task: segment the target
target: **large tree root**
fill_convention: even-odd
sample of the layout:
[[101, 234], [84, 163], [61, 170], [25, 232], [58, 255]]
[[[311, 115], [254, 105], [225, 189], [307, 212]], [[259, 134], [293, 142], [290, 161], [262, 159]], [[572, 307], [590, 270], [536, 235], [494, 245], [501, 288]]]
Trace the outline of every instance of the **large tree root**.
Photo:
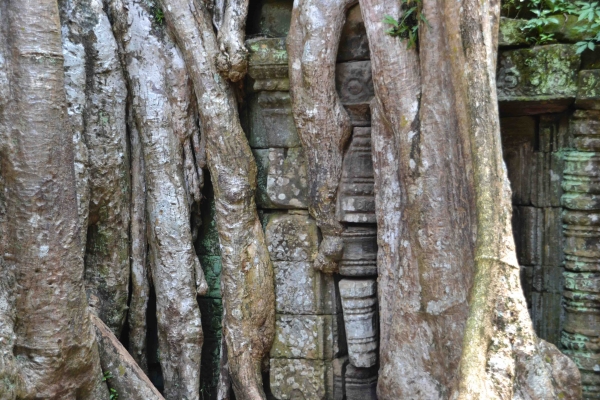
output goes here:
[[199, 262], [194, 250], [190, 228], [190, 214], [183, 172], [183, 152], [180, 138], [190, 126], [178, 119], [192, 115], [189, 111], [191, 97], [178, 89], [187, 85], [188, 79], [182, 69], [184, 64], [170, 37], [152, 18], [147, 5], [144, 1], [130, 0], [113, 0], [110, 5], [114, 32], [121, 45], [121, 52], [132, 98], [132, 109], [144, 156], [149, 253], [148, 257], [157, 299], [157, 313], [159, 340], [160, 360], [165, 383], [165, 399], [199, 399], [200, 356], [203, 338], [196, 294], [205, 292], [207, 287]]
[[73, 143], [67, 113], [59, 15], [56, 1], [47, 0], [2, 2], [7, 6], [11, 51], [11, 101], [6, 110], [11, 128], [2, 142], [2, 171], [6, 186], [6, 229], [5, 262], [15, 273], [17, 291], [14, 311], [20, 317], [15, 320], [14, 331], [16, 335], [14, 350], [26, 393], [19, 398], [59, 398], [63, 399], [86, 398], [108, 399], [108, 390], [102, 383], [96, 343], [90, 322], [83, 282], [83, 260], [73, 167]]
[[76, 58], [68, 60], [80, 65], [69, 65], [70, 85], [67, 90], [75, 102], [74, 129], [80, 129], [88, 154], [89, 198], [85, 267], [86, 287], [91, 304], [99, 315], [116, 334], [120, 333], [126, 316], [129, 284], [129, 256], [130, 184], [125, 111], [127, 90], [117, 52], [117, 46], [110, 23], [103, 10], [102, 2], [98, 0], [63, 1], [63, 23], [66, 34], [63, 40], [67, 49], [76, 53]]
[[344, 146], [351, 134], [350, 120], [340, 100], [335, 87], [335, 66], [338, 46], [347, 8], [357, 1], [349, 0], [301, 0], [294, 3], [291, 26], [287, 42], [289, 62], [290, 92], [294, 118], [307, 160], [309, 183], [309, 211], [316, 220], [323, 237], [314, 267], [327, 273], [336, 272], [342, 253], [343, 243], [341, 237], [343, 227], [338, 221], [335, 213], [338, 186], [340, 180]]
[[527, 312], [525, 300], [522, 292], [511, 224], [512, 207], [509, 182], [502, 157], [495, 77], [500, 1], [481, 2], [476, 0], [466, 0], [458, 10], [451, 1], [431, 1], [431, 7], [444, 10], [445, 26], [448, 31], [449, 47], [456, 50], [449, 57], [452, 75], [457, 86], [455, 93], [456, 112], [470, 141], [476, 197], [477, 233], [475, 260], [475, 277], [470, 300], [470, 312], [465, 331], [457, 399], [554, 398], [577, 399], [581, 397], [580, 377], [575, 364], [564, 355], [560, 355], [553, 347], [537, 338]]
[[99, 347], [99, 351], [103, 374], [111, 389], [115, 390], [119, 398], [130, 400], [164, 400], [164, 398], [160, 393], [153, 385], [140, 367], [106, 325], [97, 316], [92, 316]]
[[[224, 315], [223, 334], [227, 344], [229, 367], [236, 396], [239, 400], [265, 398], [261, 376], [261, 360], [269, 351], [274, 335], [274, 292], [273, 271], [260, 222], [256, 210], [254, 195], [256, 187], [256, 166], [245, 135], [240, 125], [235, 98], [229, 83], [219, 75], [215, 63], [219, 50], [209, 14], [204, 5], [192, 0], [163, 0], [162, 4], [168, 26], [173, 33], [182, 51], [194, 85], [200, 116], [202, 133], [206, 138], [206, 154], [215, 192], [217, 225], [219, 233], [222, 262], [221, 290], [224, 302]], [[244, 2], [230, 2], [229, 7], [242, 7]], [[236, 13], [246, 13], [238, 9], [230, 11]]]

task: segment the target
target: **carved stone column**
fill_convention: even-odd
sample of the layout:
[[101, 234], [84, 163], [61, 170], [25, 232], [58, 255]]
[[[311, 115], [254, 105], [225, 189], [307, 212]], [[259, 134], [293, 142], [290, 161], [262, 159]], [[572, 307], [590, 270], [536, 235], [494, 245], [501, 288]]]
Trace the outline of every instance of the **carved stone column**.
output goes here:
[[564, 208], [563, 217], [565, 240], [565, 274], [564, 293], [565, 321], [561, 341], [564, 351], [575, 361], [581, 372], [584, 395], [585, 399], [600, 399], [600, 393], [600, 112], [577, 110], [571, 119], [571, 129], [575, 150], [566, 153], [563, 185], [564, 193], [562, 200]]

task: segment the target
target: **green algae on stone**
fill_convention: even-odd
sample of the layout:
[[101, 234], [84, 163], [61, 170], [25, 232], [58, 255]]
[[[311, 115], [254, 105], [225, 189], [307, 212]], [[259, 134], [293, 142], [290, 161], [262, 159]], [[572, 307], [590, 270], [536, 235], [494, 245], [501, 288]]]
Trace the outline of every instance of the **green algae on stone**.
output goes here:
[[575, 99], [577, 91], [577, 75], [581, 62], [580, 57], [576, 52], [575, 46], [571, 45], [556, 44], [531, 48], [504, 51], [499, 54], [497, 77], [498, 96], [499, 102], [535, 102], [540, 101], [549, 102]]
[[578, 88], [576, 102], [576, 106], [580, 108], [597, 110], [600, 109], [600, 70], [583, 70], [579, 72]]
[[527, 45], [527, 38], [523, 30], [523, 29], [527, 22], [527, 20], [521, 19], [516, 19], [501, 17], [499, 28], [499, 47], [518, 46]]
[[221, 298], [221, 290], [220, 286], [221, 274], [221, 256], [212, 256], [200, 255], [199, 259], [202, 266], [209, 289], [207, 293], [204, 297], [211, 298]]

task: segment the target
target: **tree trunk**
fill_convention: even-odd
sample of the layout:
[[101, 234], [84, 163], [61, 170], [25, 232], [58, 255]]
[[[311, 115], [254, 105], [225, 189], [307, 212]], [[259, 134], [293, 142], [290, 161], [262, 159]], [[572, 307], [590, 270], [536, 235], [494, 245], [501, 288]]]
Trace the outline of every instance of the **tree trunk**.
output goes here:
[[344, 147], [351, 134], [350, 119], [340, 100], [335, 87], [335, 68], [338, 46], [346, 12], [353, 0], [303, 0], [295, 2], [292, 14], [292, 22], [287, 42], [289, 62], [290, 92], [295, 123], [306, 155], [309, 183], [309, 211], [316, 220], [323, 236], [314, 265], [317, 269], [327, 273], [337, 272], [339, 261], [342, 255], [343, 243], [340, 235], [344, 229], [336, 217], [336, 205], [337, 193], [341, 172]]
[[[148, 224], [149, 261], [156, 297], [160, 358], [161, 367], [165, 382], [165, 399], [199, 399], [200, 358], [203, 339], [199, 309], [196, 299], [197, 292], [204, 293], [207, 288], [203, 273], [193, 247], [190, 226], [190, 214], [183, 172], [183, 159], [182, 138], [192, 122], [186, 122], [186, 118], [190, 118], [191, 96], [182, 58], [164, 28], [153, 19], [145, 0], [112, 0], [109, 7], [115, 35], [120, 43], [122, 59], [132, 100], [132, 112], [140, 138], [144, 161], [146, 192], [146, 216]], [[140, 325], [143, 314], [138, 313], [136, 324]], [[138, 266], [143, 260], [133, 260]], [[136, 271], [136, 280], [142, 277]], [[139, 186], [135, 194], [139, 197]], [[140, 347], [139, 338], [135, 346]]]
[[56, 398], [67, 399], [84, 398], [108, 399], [108, 391], [102, 383], [97, 347], [88, 312], [83, 283], [83, 258], [75, 187], [72, 135], [67, 115], [59, 16], [56, 2], [47, 0], [8, 2], [8, 33], [11, 39], [10, 94], [6, 114], [10, 125], [2, 150], [2, 171], [6, 186], [6, 229], [5, 262], [15, 273], [17, 291], [15, 303], [15, 345], [13, 349], [24, 384], [25, 392], [19, 398]]
[[[240, 125], [236, 102], [231, 85], [219, 75], [214, 61], [219, 52], [210, 17], [205, 6], [191, 0], [163, 0], [162, 4], [168, 26], [172, 31], [181, 49], [194, 85], [200, 118], [202, 134], [206, 136], [206, 147], [207, 159], [215, 191], [216, 216], [221, 252], [222, 264], [221, 287], [224, 306], [223, 332], [227, 345], [229, 368], [236, 397], [240, 400], [265, 398], [261, 376], [261, 361], [269, 351], [274, 335], [275, 310], [273, 269], [256, 209], [255, 199], [256, 181], [256, 166], [245, 135]], [[243, 7], [243, 2], [230, 2], [228, 7]], [[234, 14], [247, 12], [240, 9], [228, 11]]]

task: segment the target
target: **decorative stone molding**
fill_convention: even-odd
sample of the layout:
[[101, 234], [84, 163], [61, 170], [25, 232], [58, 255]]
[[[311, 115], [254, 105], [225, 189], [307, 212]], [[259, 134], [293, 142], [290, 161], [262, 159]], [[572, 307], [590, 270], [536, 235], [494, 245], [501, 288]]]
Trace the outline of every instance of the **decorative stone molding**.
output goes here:
[[376, 279], [354, 280], [344, 279], [339, 282], [339, 287], [342, 304], [348, 349], [350, 363], [356, 367], [363, 368], [373, 367], [377, 361], [378, 337], [377, 294], [377, 288]]
[[600, 139], [600, 132], [597, 128], [600, 120], [600, 112], [577, 110], [572, 117], [571, 127], [576, 149], [566, 153], [563, 185], [564, 193], [562, 200], [565, 208], [563, 215], [565, 241], [564, 246], [565, 257], [564, 292], [565, 321], [561, 341], [565, 353], [573, 359], [581, 371], [584, 394], [584, 398], [600, 398]]
[[375, 227], [365, 226], [353, 226], [348, 228], [343, 232], [342, 236], [344, 243], [344, 248], [342, 258], [339, 264], [339, 274], [343, 276], [358, 277], [377, 277], [377, 254], [378, 250], [377, 239], [377, 231]]

